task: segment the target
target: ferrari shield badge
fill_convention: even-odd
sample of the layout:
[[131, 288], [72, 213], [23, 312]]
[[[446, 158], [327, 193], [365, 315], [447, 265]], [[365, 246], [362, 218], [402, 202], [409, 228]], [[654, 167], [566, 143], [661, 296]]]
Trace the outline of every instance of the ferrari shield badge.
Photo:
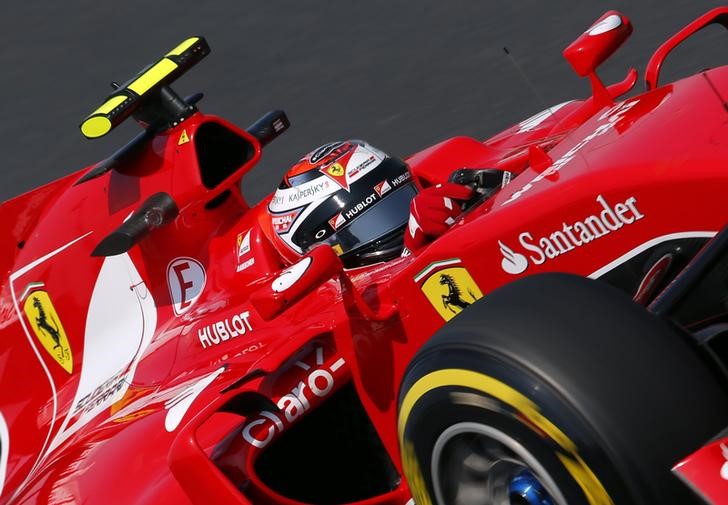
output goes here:
[[482, 298], [483, 294], [474, 280], [458, 258], [455, 258], [432, 263], [418, 274], [414, 279], [427, 298], [440, 315], [446, 320], [451, 319], [469, 305]]
[[340, 177], [344, 175], [344, 167], [339, 163], [333, 163], [333, 164], [329, 166], [326, 170], [327, 173], [333, 177]]
[[69, 342], [65, 331], [48, 293], [43, 290], [35, 290], [28, 295], [24, 302], [23, 309], [30, 327], [39, 341], [48, 353], [66, 372], [71, 373], [73, 369], [73, 360]]

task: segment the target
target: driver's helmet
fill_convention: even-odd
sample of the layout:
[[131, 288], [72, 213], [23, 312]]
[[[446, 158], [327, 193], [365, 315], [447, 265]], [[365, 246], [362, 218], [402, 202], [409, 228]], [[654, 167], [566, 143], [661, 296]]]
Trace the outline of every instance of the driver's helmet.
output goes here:
[[294, 262], [315, 244], [326, 243], [332, 247], [348, 269], [400, 256], [403, 246], [404, 229], [408, 220], [410, 202], [417, 191], [407, 166], [401, 159], [391, 157], [363, 141], [350, 140], [325, 144], [307, 155], [289, 170], [269, 203], [263, 226], [282, 257], [290, 263]]

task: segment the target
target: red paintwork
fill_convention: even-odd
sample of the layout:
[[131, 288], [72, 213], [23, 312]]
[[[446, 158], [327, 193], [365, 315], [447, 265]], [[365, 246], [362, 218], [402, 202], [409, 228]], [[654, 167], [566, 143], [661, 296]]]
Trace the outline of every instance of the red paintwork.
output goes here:
[[676, 465], [673, 470], [705, 499], [707, 503], [718, 505], [728, 502], [728, 438], [725, 437], [706, 445]]
[[[412, 256], [356, 270], [340, 271], [334, 260], [323, 258], [326, 268], [312, 272], [313, 286], [295, 293], [287, 305], [269, 289], [285, 263], [276, 255], [259, 224], [268, 200], [248, 208], [236, 183], [257, 161], [261, 150], [254, 138], [225, 122], [257, 147], [254, 158], [212, 191], [202, 186], [194, 150], [195, 131], [206, 121], [223, 121], [200, 113], [159, 136], [139, 158], [134, 172], [113, 172], [73, 187], [86, 169], [0, 206], [5, 243], [0, 260], [5, 275], [0, 292], [1, 375], [0, 412], [9, 430], [9, 458], [0, 501], [22, 503], [298, 503], [272, 491], [254, 472], [253, 462], [273, 439], [351, 380], [396, 467], [400, 469], [395, 419], [399, 382], [412, 355], [445, 321], [423, 293], [419, 274], [434, 262], [458, 258], [484, 294], [523, 275], [557, 270], [597, 276], [608, 266], [651, 240], [677, 233], [710, 235], [728, 222], [723, 196], [728, 192], [728, 113], [703, 75], [697, 75], [605, 107], [593, 98], [568, 103], [553, 114], [531, 118], [483, 142], [467, 137], [452, 138], [407, 158], [419, 185], [435, 184], [460, 167], [502, 168], [517, 174], [507, 187], [456, 222], [447, 234]], [[168, 191], [181, 208], [175, 221], [151, 233], [126, 255], [103, 259], [89, 253], [145, 199], [158, 191]], [[20, 299], [30, 283], [43, 282], [67, 334], [74, 367], [70, 374], [38, 344]], [[615, 228], [544, 261], [519, 243], [526, 233], [530, 243], [600, 214]], [[254, 393], [291, 407], [291, 420], [254, 413], [245, 416], [219, 411], [226, 402], [241, 393]], [[102, 408], [60, 439], [66, 417], [84, 383]], [[403, 504], [410, 498], [404, 482], [394, 492], [362, 501], [368, 504]], [[716, 89], [728, 93], [728, 66], [706, 72]], [[228, 188], [232, 195], [217, 207], [206, 209], [205, 204]], [[208, 455], [225, 438], [227, 449], [215, 464]], [[301, 454], [301, 466], [315, 464], [317, 454]], [[181, 294], [171, 291], [167, 279], [183, 282]], [[692, 459], [699, 472], [713, 464]], [[184, 129], [192, 142], [178, 143]], [[311, 486], [326, 486], [326, 474]], [[123, 367], [104, 370], [116, 359]]]
[[585, 32], [567, 47], [562, 53], [579, 77], [585, 77], [591, 74], [615, 51], [626, 41], [633, 31], [632, 25], [628, 18], [616, 11], [608, 11], [599, 18], [590, 29]]

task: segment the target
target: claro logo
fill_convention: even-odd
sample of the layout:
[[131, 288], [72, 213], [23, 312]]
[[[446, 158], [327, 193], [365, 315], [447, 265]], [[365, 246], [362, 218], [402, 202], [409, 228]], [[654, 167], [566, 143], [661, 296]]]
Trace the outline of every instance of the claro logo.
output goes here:
[[528, 267], [529, 263], [540, 265], [550, 260], [574, 250], [614, 232], [619, 231], [623, 226], [630, 225], [646, 216], [638, 210], [636, 197], [629, 197], [624, 201], [612, 205], [600, 194], [596, 199], [601, 209], [579, 221], [571, 222], [563, 222], [561, 229], [540, 237], [535, 237], [529, 232], [519, 233], [518, 240], [523, 252], [515, 251], [501, 241], [497, 241], [502, 255], [501, 267], [507, 273], [514, 275], [522, 274]]
[[[242, 437], [248, 443], [257, 448], [263, 448], [269, 444], [277, 433], [283, 432], [287, 425], [294, 421], [311, 408], [310, 399], [313, 397], [322, 398], [327, 396], [332, 390], [335, 384], [335, 374], [345, 363], [344, 357], [337, 359], [329, 368], [323, 367], [323, 348], [317, 348], [315, 355], [317, 368], [310, 372], [306, 378], [302, 380], [287, 394], [280, 398], [276, 403], [281, 412], [263, 411], [244, 426], [242, 430]], [[307, 371], [311, 369], [310, 365], [300, 362], [295, 364]]]

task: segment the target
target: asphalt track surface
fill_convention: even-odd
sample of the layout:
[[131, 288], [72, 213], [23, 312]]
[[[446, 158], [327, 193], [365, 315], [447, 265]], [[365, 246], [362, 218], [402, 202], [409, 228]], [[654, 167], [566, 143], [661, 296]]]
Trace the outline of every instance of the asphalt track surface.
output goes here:
[[[288, 112], [293, 128], [266, 148], [261, 164], [244, 179], [244, 192], [254, 201], [272, 190], [288, 166], [310, 150], [327, 141], [360, 137], [395, 155], [405, 156], [447, 137], [466, 134], [482, 139], [557, 102], [588, 95], [588, 83], [575, 76], [560, 52], [606, 10], [614, 8], [628, 15], [636, 28], [631, 38], [599, 72], [608, 83], [621, 79], [631, 65], [643, 73], [646, 62], [659, 44], [694, 18], [722, 2], [691, 0], [570, 0], [393, 1], [387, 0], [308, 2], [246, 2], [238, 0], [193, 3], [180, 0], [127, 0], [120, 2], [39, 0], [28, 2], [5, 2], [0, 16], [0, 98], [2, 106], [0, 125], [0, 202], [104, 158], [136, 133], [139, 127], [130, 120], [101, 140], [86, 141], [77, 129], [81, 119], [96, 108], [110, 91], [109, 82], [126, 80], [190, 35], [204, 35], [213, 52], [174, 87], [182, 95], [203, 91], [202, 111], [223, 116], [244, 128], [270, 109], [281, 108]], [[709, 66], [728, 64], [728, 32], [714, 25], [673, 53], [666, 62], [662, 83]], [[513, 61], [502, 49], [507, 46]]]

